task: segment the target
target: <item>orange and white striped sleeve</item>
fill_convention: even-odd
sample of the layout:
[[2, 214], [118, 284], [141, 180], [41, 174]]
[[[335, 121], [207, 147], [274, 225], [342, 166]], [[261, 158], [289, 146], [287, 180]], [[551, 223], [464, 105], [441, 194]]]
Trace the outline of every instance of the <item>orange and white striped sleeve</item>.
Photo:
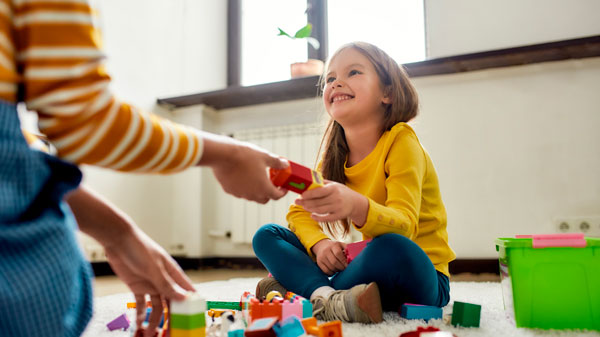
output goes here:
[[58, 156], [74, 163], [94, 165], [124, 171], [169, 173], [181, 170], [198, 163], [202, 155], [202, 136], [200, 131], [186, 126], [176, 124], [151, 114], [143, 112], [128, 104], [119, 101], [109, 90], [110, 78], [103, 63], [105, 56], [101, 50], [101, 44], [98, 30], [94, 27], [93, 12], [88, 0], [12, 0], [11, 4], [14, 41], [25, 103], [29, 109], [37, 112], [39, 116], [39, 128], [56, 148]]

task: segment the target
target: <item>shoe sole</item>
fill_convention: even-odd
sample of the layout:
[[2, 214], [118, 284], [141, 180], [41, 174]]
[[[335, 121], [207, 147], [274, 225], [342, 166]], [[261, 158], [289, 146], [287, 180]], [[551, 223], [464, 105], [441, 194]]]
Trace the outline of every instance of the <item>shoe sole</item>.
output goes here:
[[367, 287], [357, 298], [358, 305], [361, 310], [370, 318], [373, 323], [379, 323], [383, 321], [382, 316], [382, 309], [380, 295], [378, 287], [375, 282], [371, 282]]

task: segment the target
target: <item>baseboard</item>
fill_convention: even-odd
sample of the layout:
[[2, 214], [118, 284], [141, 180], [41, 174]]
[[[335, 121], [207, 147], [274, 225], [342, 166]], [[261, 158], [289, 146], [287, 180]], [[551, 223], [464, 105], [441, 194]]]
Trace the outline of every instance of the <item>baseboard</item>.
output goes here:
[[[185, 270], [220, 269], [233, 269], [238, 270], [242, 269], [259, 270], [264, 268], [261, 262], [255, 257], [214, 257], [196, 258], [174, 257], [178, 264]], [[450, 274], [468, 273], [479, 274], [486, 273], [499, 274], [499, 267], [497, 259], [457, 259], [449, 264]], [[113, 271], [107, 262], [94, 262], [91, 263], [95, 276], [115, 275]]]

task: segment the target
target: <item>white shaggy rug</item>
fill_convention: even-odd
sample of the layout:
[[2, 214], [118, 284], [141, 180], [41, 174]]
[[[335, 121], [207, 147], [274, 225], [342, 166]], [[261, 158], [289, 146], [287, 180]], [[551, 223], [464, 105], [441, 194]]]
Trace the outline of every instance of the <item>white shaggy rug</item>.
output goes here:
[[[405, 320], [396, 313], [390, 312], [384, 314], [384, 322], [376, 325], [367, 325], [356, 323], [343, 323], [343, 337], [383, 336], [397, 337], [403, 332], [414, 330], [420, 326], [435, 326], [441, 330], [453, 332], [457, 337], [504, 336], [526, 337], [531, 336], [546, 336], [569, 337], [573, 336], [600, 337], [600, 332], [587, 332], [563, 330], [544, 330], [517, 328], [506, 317], [503, 306], [501, 283], [451, 282], [451, 302], [444, 310], [444, 314], [450, 313], [452, 302], [457, 301], [473, 303], [482, 305], [480, 328], [457, 328], [445, 323], [441, 320], [431, 320], [428, 325], [424, 321], [414, 320]], [[94, 306], [94, 316], [83, 336], [88, 337], [98, 337], [107, 336], [116, 337], [132, 335], [132, 331], [108, 330], [106, 324], [126, 311], [133, 324], [135, 309], [126, 309], [126, 302], [133, 302], [133, 297], [129, 292], [96, 298]], [[238, 301], [244, 291], [254, 291], [258, 278], [239, 278], [226, 281], [217, 281], [195, 284], [196, 290], [208, 300], [215, 301]]]

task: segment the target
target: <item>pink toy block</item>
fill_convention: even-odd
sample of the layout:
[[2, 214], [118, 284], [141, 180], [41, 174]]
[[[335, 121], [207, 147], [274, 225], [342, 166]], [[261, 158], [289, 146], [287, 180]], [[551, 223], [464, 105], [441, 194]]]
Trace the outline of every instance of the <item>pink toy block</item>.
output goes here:
[[282, 320], [284, 320], [289, 317], [291, 316], [295, 316], [301, 319], [303, 315], [302, 301], [301, 300], [297, 300], [292, 302], [288, 301], [284, 301], [282, 304]]
[[130, 326], [130, 322], [126, 314], [122, 314], [107, 324], [107, 328], [111, 331], [119, 329], [127, 330]]
[[353, 243], [347, 244], [344, 252], [346, 256], [347, 260], [347, 263], [350, 263], [367, 245], [372, 239], [367, 239], [369, 240], [365, 240]]

